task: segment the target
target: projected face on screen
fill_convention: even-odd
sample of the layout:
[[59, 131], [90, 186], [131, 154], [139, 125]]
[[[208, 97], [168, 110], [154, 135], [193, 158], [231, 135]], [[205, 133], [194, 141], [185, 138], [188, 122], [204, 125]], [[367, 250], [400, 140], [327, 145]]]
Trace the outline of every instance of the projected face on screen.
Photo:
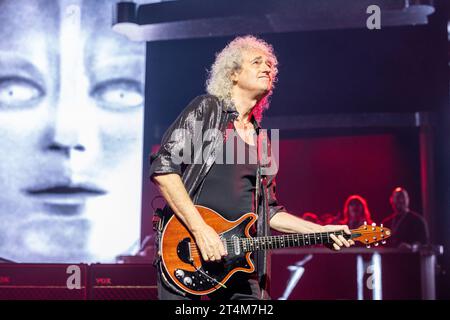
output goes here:
[[17, 262], [113, 262], [118, 254], [126, 254], [140, 238], [140, 198], [141, 190], [145, 43], [134, 43], [113, 32], [111, 28], [113, 1], [49, 0], [0, 0], [0, 166], [0, 257]]

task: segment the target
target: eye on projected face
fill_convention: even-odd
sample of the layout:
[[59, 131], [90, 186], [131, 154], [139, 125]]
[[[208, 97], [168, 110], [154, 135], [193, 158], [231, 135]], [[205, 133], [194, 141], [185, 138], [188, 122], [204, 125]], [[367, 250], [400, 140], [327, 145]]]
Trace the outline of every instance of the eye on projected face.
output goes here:
[[3, 108], [23, 108], [34, 104], [43, 96], [43, 92], [41, 88], [31, 81], [21, 78], [5, 78], [0, 80], [0, 106]]
[[104, 108], [116, 111], [130, 111], [136, 108], [140, 108], [143, 104], [144, 100], [141, 87], [138, 82], [125, 79], [118, 79], [112, 80], [100, 84], [95, 87], [92, 93], [92, 97], [98, 102], [98, 104]]
[[0, 257], [19, 262], [113, 262], [117, 255], [128, 253], [138, 240], [140, 233], [140, 217], [142, 162], [145, 44], [132, 42], [114, 33], [110, 27], [113, 1], [56, 0], [52, 1], [0, 0], [0, 74], [0, 168], [0, 241]]

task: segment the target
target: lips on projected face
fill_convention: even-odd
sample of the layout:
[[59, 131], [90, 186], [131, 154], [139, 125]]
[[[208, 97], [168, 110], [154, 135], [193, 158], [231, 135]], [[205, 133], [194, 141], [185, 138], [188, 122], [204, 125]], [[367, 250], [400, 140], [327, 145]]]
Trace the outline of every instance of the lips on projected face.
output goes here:
[[127, 253], [140, 236], [140, 213], [142, 164], [145, 43], [134, 43], [111, 31], [111, 7], [116, 1], [55, 0], [51, 1], [1, 0], [0, 5], [0, 76], [0, 179], [0, 219], [6, 223], [0, 223], [0, 257], [19, 262], [114, 262], [115, 256]]
[[50, 185], [26, 189], [26, 194], [46, 204], [58, 205], [62, 207], [67, 206], [83, 205], [90, 199], [96, 197], [106, 195], [106, 191], [94, 185], [83, 183], [85, 184]]

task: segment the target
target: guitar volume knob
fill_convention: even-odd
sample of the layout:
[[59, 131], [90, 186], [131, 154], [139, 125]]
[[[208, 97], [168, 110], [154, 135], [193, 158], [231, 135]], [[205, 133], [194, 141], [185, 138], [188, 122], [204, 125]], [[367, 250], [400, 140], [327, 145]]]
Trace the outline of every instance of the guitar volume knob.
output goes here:
[[184, 276], [185, 275], [183, 270], [177, 269], [175, 272], [175, 276], [178, 278], [183, 278]]
[[186, 277], [183, 279], [183, 283], [188, 286], [192, 285], [192, 278], [190, 277]]

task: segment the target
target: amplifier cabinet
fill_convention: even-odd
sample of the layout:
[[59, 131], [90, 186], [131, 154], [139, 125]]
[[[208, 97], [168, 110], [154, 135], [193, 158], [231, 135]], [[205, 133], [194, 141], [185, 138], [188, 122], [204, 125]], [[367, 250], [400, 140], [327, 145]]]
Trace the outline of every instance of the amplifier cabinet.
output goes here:
[[156, 269], [152, 264], [93, 264], [90, 266], [89, 279], [89, 285], [90, 289], [88, 298], [94, 300], [157, 300]]
[[87, 297], [87, 271], [88, 266], [84, 264], [20, 264], [6, 263], [0, 265], [0, 300], [85, 300]]

